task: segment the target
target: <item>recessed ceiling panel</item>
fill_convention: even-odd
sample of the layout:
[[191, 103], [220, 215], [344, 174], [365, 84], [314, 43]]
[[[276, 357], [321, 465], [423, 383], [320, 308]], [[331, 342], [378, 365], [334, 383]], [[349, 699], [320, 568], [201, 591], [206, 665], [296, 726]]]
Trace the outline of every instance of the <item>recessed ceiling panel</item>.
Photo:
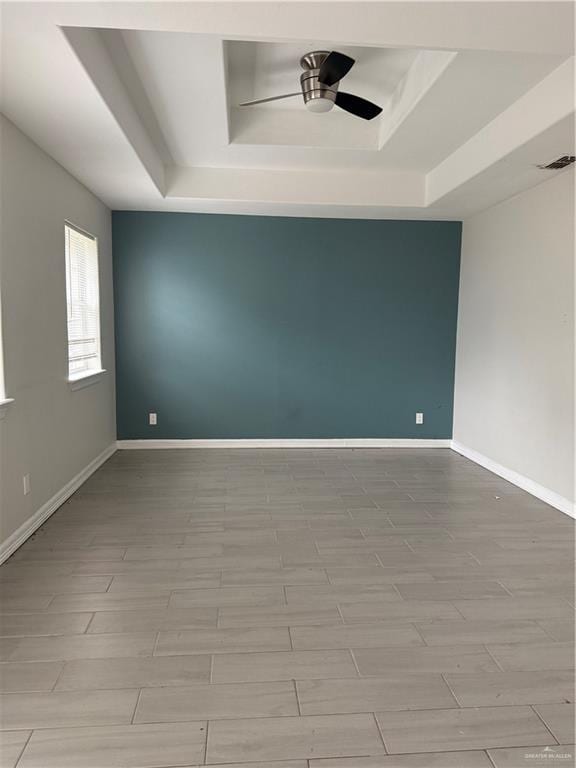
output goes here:
[[[290, 98], [247, 107], [239, 107], [241, 102], [289, 93], [300, 92], [300, 76], [303, 70], [299, 63], [302, 56], [313, 50], [331, 50], [333, 46], [325, 42], [287, 43], [236, 41], [225, 41], [228, 79], [228, 99], [230, 111], [230, 134], [232, 143], [377, 150], [381, 118], [376, 118], [368, 122], [335, 108], [328, 114], [314, 114], [307, 110], [300, 95]], [[375, 103], [385, 109], [416, 59], [418, 50], [344, 46], [337, 46], [337, 50], [353, 58], [355, 64], [339, 85], [339, 90], [358, 95]]]
[[[114, 45], [123, 45], [143, 89], [174, 166], [184, 168], [196, 167], [289, 170], [349, 170], [427, 172], [558, 64], [561, 57], [482, 52], [458, 52], [335, 44], [324, 41], [288, 42], [229, 40], [218, 36], [176, 32], [125, 30], [104, 33], [112, 56]], [[338, 89], [369, 99], [384, 108], [381, 115], [368, 122], [336, 108], [322, 115], [308, 112], [301, 96], [251, 107], [238, 106], [243, 101], [300, 91], [300, 57], [310, 51], [333, 48], [355, 59], [355, 65], [342, 80]], [[135, 92], [130, 93], [135, 103], [143, 101]], [[124, 77], [129, 90], [134, 77]], [[152, 123], [142, 113], [143, 123]], [[114, 55], [116, 64], [124, 57]]]

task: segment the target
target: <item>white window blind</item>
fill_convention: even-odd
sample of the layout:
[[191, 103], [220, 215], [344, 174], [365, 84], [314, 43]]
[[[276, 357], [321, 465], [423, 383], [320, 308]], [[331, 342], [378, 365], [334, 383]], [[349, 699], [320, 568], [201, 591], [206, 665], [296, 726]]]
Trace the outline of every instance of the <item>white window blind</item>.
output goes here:
[[101, 369], [98, 261], [97, 239], [66, 223], [65, 227], [66, 259], [67, 310], [68, 342], [68, 358], [69, 378], [73, 380], [87, 376]]

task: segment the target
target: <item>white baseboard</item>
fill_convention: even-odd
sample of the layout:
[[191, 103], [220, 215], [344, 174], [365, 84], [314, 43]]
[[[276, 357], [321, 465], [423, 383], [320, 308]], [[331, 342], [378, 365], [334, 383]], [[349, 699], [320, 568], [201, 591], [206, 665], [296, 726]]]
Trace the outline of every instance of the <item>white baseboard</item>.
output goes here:
[[451, 448], [451, 440], [435, 439], [404, 439], [370, 438], [348, 439], [207, 439], [157, 440], [153, 439], [131, 440], [118, 440], [117, 445], [118, 449], [183, 449], [206, 448], [307, 448]]
[[15, 551], [87, 480], [108, 458], [114, 454], [117, 448], [114, 442], [85, 467], [38, 510], [21, 526], [8, 537], [5, 541], [0, 544], [0, 564], [6, 560]]
[[576, 518], [576, 510], [574, 502], [520, 474], [499, 464], [491, 459], [453, 440], [450, 447], [456, 452], [497, 475], [501, 477], [553, 507], [573, 518]]

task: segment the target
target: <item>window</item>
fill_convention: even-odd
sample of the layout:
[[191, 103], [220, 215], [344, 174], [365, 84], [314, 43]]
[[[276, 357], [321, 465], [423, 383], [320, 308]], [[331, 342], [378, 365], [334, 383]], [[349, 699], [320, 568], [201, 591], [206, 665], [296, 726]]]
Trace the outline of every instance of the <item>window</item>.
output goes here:
[[70, 381], [81, 379], [101, 371], [100, 329], [98, 262], [97, 239], [67, 223], [65, 229], [68, 347], [68, 376]]
[[9, 405], [14, 402], [12, 398], [8, 398], [6, 393], [5, 386], [3, 359], [2, 333], [1, 310], [1, 305], [0, 308], [0, 419], [3, 418]]

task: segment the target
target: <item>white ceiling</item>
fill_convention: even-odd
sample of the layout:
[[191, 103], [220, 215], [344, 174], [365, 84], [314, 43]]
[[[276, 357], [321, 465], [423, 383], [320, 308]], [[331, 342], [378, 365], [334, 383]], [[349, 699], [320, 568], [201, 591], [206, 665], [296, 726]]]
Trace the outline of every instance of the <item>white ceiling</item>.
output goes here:
[[[331, 3], [278, 3], [122, 3], [2, 3], [2, 85], [0, 110], [112, 208], [380, 218], [461, 218], [549, 177], [534, 165], [574, 151], [573, 6], [570, 2]], [[368, 123], [337, 109], [325, 114], [309, 114], [299, 97], [241, 109], [240, 101], [299, 91], [300, 55], [314, 49], [340, 50], [357, 60], [339, 88], [381, 104], [383, 114]]]

